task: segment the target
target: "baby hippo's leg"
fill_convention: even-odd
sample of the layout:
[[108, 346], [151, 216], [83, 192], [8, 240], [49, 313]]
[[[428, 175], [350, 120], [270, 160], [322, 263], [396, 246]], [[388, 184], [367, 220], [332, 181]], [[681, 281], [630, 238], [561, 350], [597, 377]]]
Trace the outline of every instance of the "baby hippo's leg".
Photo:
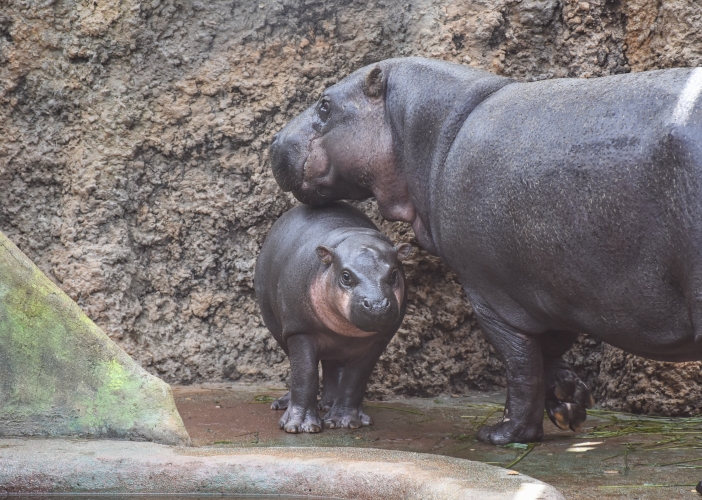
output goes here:
[[386, 347], [387, 342], [376, 342], [364, 356], [349, 362], [344, 367], [337, 396], [332, 407], [324, 418], [325, 426], [329, 428], [356, 428], [372, 424], [372, 419], [362, 411], [362, 402], [368, 380], [378, 359]]
[[306, 334], [295, 334], [288, 339], [288, 345], [291, 368], [290, 400], [286, 411], [279, 421], [279, 426], [287, 432], [292, 433], [308, 432], [314, 433], [322, 431], [322, 423], [319, 417], [317, 407], [317, 396], [319, 387], [317, 343]]
[[343, 367], [339, 361], [323, 360], [322, 363], [323, 374], [322, 389], [322, 395], [318, 407], [325, 412], [330, 410], [338, 396], [339, 386], [343, 371]]

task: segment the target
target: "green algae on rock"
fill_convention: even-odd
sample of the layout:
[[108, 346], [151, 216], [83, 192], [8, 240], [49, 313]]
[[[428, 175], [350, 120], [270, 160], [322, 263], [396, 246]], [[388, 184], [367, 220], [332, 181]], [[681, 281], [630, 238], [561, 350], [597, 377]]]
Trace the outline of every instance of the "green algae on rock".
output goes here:
[[81, 311], [78, 305], [43, 274], [5, 235], [0, 232], [0, 436], [81, 436], [147, 440], [171, 444], [188, 444], [189, 439], [168, 385], [139, 366]]

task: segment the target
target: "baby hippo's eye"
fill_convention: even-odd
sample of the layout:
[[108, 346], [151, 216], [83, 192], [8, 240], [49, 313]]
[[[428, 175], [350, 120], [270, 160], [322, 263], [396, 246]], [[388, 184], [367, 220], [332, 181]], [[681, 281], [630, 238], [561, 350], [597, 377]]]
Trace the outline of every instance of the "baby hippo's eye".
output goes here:
[[331, 109], [330, 101], [326, 98], [323, 98], [320, 102], [318, 106], [317, 111], [319, 116], [323, 121], [327, 121], [329, 117]]
[[396, 286], [399, 284], [399, 273], [397, 269], [394, 269], [390, 275], [389, 281], [391, 285]]
[[341, 274], [340, 279], [342, 285], [349, 287], [352, 283], [352, 279], [351, 275], [348, 271], [344, 270]]

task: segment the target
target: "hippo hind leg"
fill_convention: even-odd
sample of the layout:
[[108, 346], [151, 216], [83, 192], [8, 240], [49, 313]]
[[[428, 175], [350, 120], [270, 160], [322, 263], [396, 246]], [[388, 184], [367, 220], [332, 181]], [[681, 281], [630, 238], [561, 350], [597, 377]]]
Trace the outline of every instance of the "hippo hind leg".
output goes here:
[[335, 401], [338, 397], [339, 386], [343, 373], [343, 366], [340, 362], [331, 360], [323, 360], [322, 363], [323, 377], [322, 386], [322, 395], [318, 405], [319, 409], [325, 411], [329, 411], [333, 406]]
[[383, 342], [378, 342], [363, 356], [346, 364], [339, 382], [339, 388], [333, 405], [324, 417], [324, 423], [327, 428], [357, 428], [372, 425], [372, 418], [363, 411], [362, 402], [368, 381], [377, 361], [387, 345], [387, 341]]
[[[318, 405], [319, 409], [328, 413], [333, 407], [336, 400], [340, 398], [339, 391], [344, 369], [341, 363], [333, 361], [322, 361], [323, 373], [323, 383], [322, 395]], [[353, 412], [360, 422], [362, 426], [367, 426], [372, 424], [372, 418], [363, 411], [362, 405], [359, 405], [357, 409]]]
[[577, 338], [577, 334], [558, 331], [549, 331], [544, 334], [541, 341], [544, 367], [546, 394], [545, 406], [547, 414], [552, 422], [561, 429], [565, 430], [569, 428], [575, 432], [579, 430], [587, 415], [586, 409], [592, 407], [594, 401], [589, 389], [562, 358], [563, 354], [571, 347]]

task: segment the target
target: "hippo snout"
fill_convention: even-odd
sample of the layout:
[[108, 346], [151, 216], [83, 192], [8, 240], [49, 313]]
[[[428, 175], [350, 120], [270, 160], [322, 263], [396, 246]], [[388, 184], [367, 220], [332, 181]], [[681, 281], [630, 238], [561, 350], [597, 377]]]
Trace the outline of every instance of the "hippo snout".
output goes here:
[[399, 319], [399, 308], [393, 299], [391, 300], [386, 297], [375, 298], [366, 296], [359, 298], [356, 302], [355, 307], [352, 308], [350, 320], [358, 328], [365, 331], [378, 331], [378, 327], [387, 327], [393, 325]]
[[370, 312], [379, 312], [381, 313], [388, 309], [390, 305], [390, 302], [386, 297], [381, 300], [372, 300], [365, 298], [361, 301], [363, 307]]
[[299, 190], [302, 184], [304, 175], [304, 165], [309, 153], [309, 145], [317, 133], [313, 127], [313, 120], [309, 109], [294, 119], [281, 130], [275, 134], [269, 147], [271, 165], [274, 177], [284, 191], [290, 191]]
[[299, 152], [299, 148], [292, 147], [280, 138], [280, 132], [274, 136], [275, 137], [269, 148], [273, 175], [277, 182], [284, 191], [288, 192], [299, 187], [302, 182], [303, 160]]

